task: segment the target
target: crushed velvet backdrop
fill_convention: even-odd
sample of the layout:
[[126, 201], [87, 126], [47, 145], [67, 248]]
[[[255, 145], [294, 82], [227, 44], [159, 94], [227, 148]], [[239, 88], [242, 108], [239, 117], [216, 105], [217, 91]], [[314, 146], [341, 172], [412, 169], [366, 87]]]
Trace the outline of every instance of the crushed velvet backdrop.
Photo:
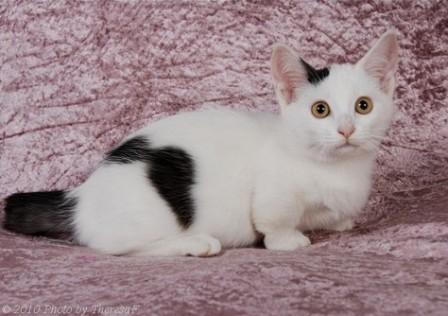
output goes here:
[[219, 103], [230, 107], [276, 111], [269, 73], [269, 60], [272, 44], [281, 41], [291, 44], [308, 62], [320, 67], [328, 63], [355, 62], [365, 53], [371, 42], [389, 28], [397, 28], [402, 49], [396, 100], [399, 109], [392, 129], [379, 154], [374, 187], [369, 203], [353, 231], [344, 233], [312, 233], [312, 247], [292, 252], [276, 252], [259, 249], [228, 250], [216, 258], [131, 258], [106, 256], [64, 241], [24, 237], [0, 230], [0, 307], [5, 315], [32, 310], [37, 314], [76, 314], [189, 315], [376, 315], [398, 314], [447, 315], [448, 309], [448, 38], [448, 6], [446, 1], [316, 1], [300, 2], [274, 1], [148, 1], [35, 1], [3, 0], [0, 4], [0, 200], [16, 191], [63, 189], [75, 186], [86, 178], [107, 150], [128, 133], [150, 122], [181, 110], [198, 108], [208, 103]]

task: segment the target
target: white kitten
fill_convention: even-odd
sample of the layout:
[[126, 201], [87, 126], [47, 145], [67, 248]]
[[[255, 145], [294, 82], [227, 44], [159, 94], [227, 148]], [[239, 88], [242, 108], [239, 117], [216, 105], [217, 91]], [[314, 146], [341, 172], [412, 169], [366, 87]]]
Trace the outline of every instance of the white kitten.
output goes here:
[[394, 110], [392, 100], [395, 73], [398, 61], [398, 46], [395, 33], [385, 33], [372, 49], [355, 65], [335, 65], [328, 69], [315, 70], [284, 45], [275, 46], [272, 57], [272, 73], [281, 115], [239, 112], [223, 108], [179, 114], [159, 121], [133, 134], [108, 154], [95, 172], [79, 187], [69, 192], [59, 191], [14, 194], [7, 199], [5, 228], [22, 233], [33, 234], [69, 232], [82, 244], [109, 254], [152, 255], [181, 255], [208, 256], [218, 254], [222, 247], [236, 247], [252, 245], [262, 235], [266, 248], [276, 250], [293, 250], [311, 244], [304, 231], [320, 228], [342, 231], [353, 227], [353, 219], [365, 206], [370, 191], [372, 167], [378, 147], [390, 124]]

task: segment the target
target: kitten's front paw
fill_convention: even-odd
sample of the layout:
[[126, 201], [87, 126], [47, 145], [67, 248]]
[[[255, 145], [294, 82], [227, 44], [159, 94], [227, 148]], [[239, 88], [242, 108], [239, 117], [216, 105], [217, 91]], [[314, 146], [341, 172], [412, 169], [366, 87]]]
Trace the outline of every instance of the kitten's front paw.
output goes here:
[[221, 252], [221, 243], [215, 238], [205, 234], [198, 234], [200, 235], [191, 236], [188, 241], [185, 245], [184, 254], [197, 257], [202, 257], [215, 256]]
[[348, 218], [350, 219], [345, 219], [337, 223], [329, 229], [340, 232], [350, 230], [354, 227], [354, 223], [353, 219], [352, 219]]
[[278, 250], [289, 251], [296, 250], [297, 248], [309, 246], [311, 243], [308, 237], [307, 237], [300, 232], [295, 230], [290, 231], [285, 231], [266, 234], [264, 238], [264, 243], [266, 248], [270, 250]]

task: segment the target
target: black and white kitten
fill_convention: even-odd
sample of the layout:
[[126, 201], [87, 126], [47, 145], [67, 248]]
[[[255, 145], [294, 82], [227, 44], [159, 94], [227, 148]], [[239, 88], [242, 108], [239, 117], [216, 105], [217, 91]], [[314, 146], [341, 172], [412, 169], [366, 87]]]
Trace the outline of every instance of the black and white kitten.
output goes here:
[[371, 174], [379, 144], [390, 125], [394, 109], [392, 99], [395, 82], [394, 75], [398, 62], [398, 46], [395, 33], [387, 32], [357, 64], [334, 65], [329, 69], [315, 70], [287, 47], [280, 45], [274, 47], [271, 63], [275, 90], [281, 110], [279, 115], [268, 113], [250, 113], [221, 108], [179, 114], [159, 121], [134, 133], [109, 153], [93, 174], [80, 186], [70, 191], [19, 193], [7, 198], [4, 228], [26, 234], [56, 232], [71, 232], [79, 243], [109, 254], [122, 255], [178, 255], [209, 256], [218, 254], [222, 247], [237, 247], [253, 245], [259, 236], [263, 236], [266, 248], [276, 250], [292, 250], [309, 245], [310, 241], [302, 232], [320, 228], [340, 231], [352, 228], [354, 218], [366, 204], [371, 186]]

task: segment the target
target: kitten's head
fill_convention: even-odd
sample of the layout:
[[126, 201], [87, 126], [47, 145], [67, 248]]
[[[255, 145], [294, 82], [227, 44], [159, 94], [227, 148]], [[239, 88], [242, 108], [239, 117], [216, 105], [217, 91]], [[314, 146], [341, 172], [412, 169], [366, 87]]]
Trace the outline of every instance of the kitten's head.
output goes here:
[[394, 111], [392, 97], [395, 86], [395, 73], [398, 63], [398, 45], [395, 33], [389, 31], [383, 35], [359, 62], [355, 64], [334, 65], [329, 68], [317, 70], [300, 58], [288, 47], [281, 45], [275, 46], [272, 57], [272, 72], [277, 98], [281, 106], [281, 114], [288, 132], [297, 145], [303, 146], [307, 153], [320, 160], [331, 160], [375, 152], [390, 125]]

